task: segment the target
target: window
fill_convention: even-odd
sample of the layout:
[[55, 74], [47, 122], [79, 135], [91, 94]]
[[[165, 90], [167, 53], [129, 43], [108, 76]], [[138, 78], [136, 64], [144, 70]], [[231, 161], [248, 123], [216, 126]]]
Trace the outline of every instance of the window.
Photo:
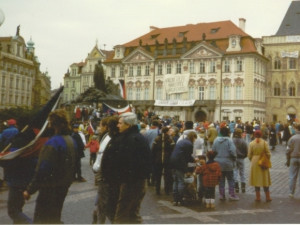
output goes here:
[[147, 86], [144, 90], [144, 100], [149, 100], [149, 89]]
[[161, 87], [157, 87], [156, 92], [156, 99], [158, 100], [162, 100], [162, 88]]
[[200, 86], [199, 89], [199, 100], [204, 100], [204, 86]]
[[115, 67], [112, 67], [111, 70], [111, 77], [114, 78], [115, 78]]
[[[65, 87], [68, 88], [69, 86], [69, 82], [66, 81], [65, 83]], [[23, 87], [23, 89], [24, 89], [24, 88]]]
[[177, 63], [176, 68], [176, 72], [177, 74], [181, 74], [181, 63]]
[[294, 58], [289, 58], [289, 69], [296, 69], [296, 59]]
[[189, 87], [189, 98], [190, 100], [194, 99], [194, 87]]
[[167, 64], [167, 74], [171, 74], [172, 70], [171, 72], [171, 64]]
[[5, 86], [6, 82], [6, 77], [4, 75], [2, 78], [2, 87], [5, 87], [6, 85]]
[[162, 65], [160, 65], [162, 64], [158, 65], [158, 75], [162, 75]]
[[72, 88], [75, 88], [75, 81], [72, 81]]
[[242, 72], [243, 70], [242, 60], [240, 59], [239, 58], [236, 62], [236, 71], [238, 72]]
[[1, 103], [5, 103], [5, 94], [1, 94]]
[[214, 86], [210, 86], [209, 89], [209, 99], [211, 100], [215, 100], [216, 96], [216, 87]]
[[210, 73], [215, 73], [216, 72], [216, 68], [215, 61], [210, 61]]
[[183, 94], [179, 93], [175, 93], [175, 100], [181, 100], [181, 95]]
[[129, 69], [129, 76], [132, 77], [133, 75], [133, 66], [130, 66]]
[[223, 91], [223, 99], [225, 100], [229, 100], [230, 98], [230, 86], [224, 86]]
[[128, 88], [128, 97], [127, 95], [128, 99], [128, 100], [132, 100], [133, 98], [133, 92], [132, 88]]
[[258, 100], [258, 86], [259, 85], [255, 84], [254, 89], [254, 100]]
[[148, 76], [150, 75], [150, 66], [148, 65], [146, 65], [145, 70], [145, 75]]
[[16, 81], [16, 88], [19, 89], [19, 78], [17, 78]]
[[141, 66], [137, 66], [137, 76], [141, 76]]
[[120, 75], [119, 73], [120, 77], [124, 77], [124, 67], [122, 66], [120, 66]]
[[289, 86], [288, 90], [289, 96], [295, 96], [295, 85], [293, 81]]
[[189, 66], [189, 70], [191, 74], [194, 74], [195, 72], [194, 62], [190, 62]]
[[242, 98], [242, 86], [236, 86], [235, 89], [235, 94], [236, 100], [241, 100]]
[[280, 96], [280, 87], [279, 83], [276, 83], [274, 87], [274, 96]]
[[274, 62], [274, 68], [275, 70], [280, 69], [281, 69], [281, 60], [278, 58], [276, 58]]
[[11, 76], [10, 81], [10, 88], [13, 88], [13, 78]]
[[205, 73], [205, 63], [204, 62], [200, 62], [200, 73]]
[[224, 65], [224, 72], [230, 72], [230, 61], [229, 60], [225, 60]]
[[141, 88], [136, 88], [136, 100], [141, 100]]

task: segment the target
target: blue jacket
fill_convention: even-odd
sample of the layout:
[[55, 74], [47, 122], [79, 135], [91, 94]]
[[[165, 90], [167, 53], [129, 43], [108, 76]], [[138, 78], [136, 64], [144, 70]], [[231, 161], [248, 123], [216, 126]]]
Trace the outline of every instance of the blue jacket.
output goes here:
[[171, 168], [175, 169], [185, 172], [189, 171], [188, 170], [188, 162], [194, 162], [194, 158], [192, 157], [193, 151], [193, 144], [190, 140], [186, 139], [181, 139], [183, 140], [178, 141], [173, 152], [172, 153], [170, 160], [171, 166]]
[[19, 133], [18, 129], [13, 125], [12, 125], [7, 128], [3, 130], [0, 141], [4, 147], [5, 146], [11, 141], [11, 139]]
[[216, 161], [220, 164], [222, 172], [223, 171], [231, 171], [234, 169], [237, 156], [236, 152], [236, 148], [232, 140], [228, 137], [217, 137], [214, 141], [212, 148], [213, 151], [218, 153], [217, 154], [214, 161]]

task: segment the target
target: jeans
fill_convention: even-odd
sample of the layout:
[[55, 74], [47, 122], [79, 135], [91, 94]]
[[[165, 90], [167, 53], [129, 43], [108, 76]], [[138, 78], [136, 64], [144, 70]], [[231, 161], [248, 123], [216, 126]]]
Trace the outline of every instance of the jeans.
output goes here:
[[30, 224], [34, 222], [22, 212], [22, 208], [23, 208], [25, 202], [24, 200], [23, 193], [24, 189], [23, 188], [13, 187], [9, 187], [9, 191], [8, 198], [7, 206], [8, 214], [13, 221], [14, 224]]
[[229, 189], [229, 191], [232, 187], [232, 189], [234, 188], [234, 184], [233, 171], [222, 171], [221, 179], [219, 184], [219, 188], [223, 188], [224, 190], [225, 186], [225, 178], [226, 178], [228, 183]]
[[173, 196], [174, 202], [182, 202], [183, 200], [182, 201], [185, 186], [184, 181], [184, 172], [176, 169], [174, 169], [173, 172]]
[[[289, 176], [289, 186], [290, 194], [294, 194], [296, 186], [296, 183], [300, 168], [300, 158], [292, 158], [290, 159]], [[300, 184], [300, 181], [299, 182]]]
[[238, 176], [240, 176], [240, 181], [241, 183], [245, 183], [246, 182], [245, 173], [245, 164], [244, 159], [240, 158], [237, 158], [236, 163], [236, 167], [234, 169], [234, 181], [237, 182], [238, 182]]
[[42, 224], [47, 223], [52, 224], [61, 223], [61, 214], [63, 206], [63, 204], [69, 188], [69, 186], [60, 186], [62, 187], [58, 187], [40, 188], [36, 203], [34, 215], [34, 223]]
[[126, 183], [122, 183], [120, 187], [120, 192], [119, 197], [116, 208], [116, 212], [115, 217], [113, 223], [118, 224], [124, 224], [122, 223], [130, 224], [134, 224], [143, 223], [142, 218], [140, 215], [140, 209], [141, 203], [145, 195], [146, 191], [146, 180], [138, 180], [132, 182]]

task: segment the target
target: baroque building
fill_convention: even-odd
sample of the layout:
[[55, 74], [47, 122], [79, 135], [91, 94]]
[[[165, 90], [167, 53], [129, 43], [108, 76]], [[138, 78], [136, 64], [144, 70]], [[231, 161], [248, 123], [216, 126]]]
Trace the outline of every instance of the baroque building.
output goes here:
[[136, 111], [152, 111], [161, 116], [169, 116], [184, 120], [205, 121], [235, 120], [250, 121], [257, 119], [264, 122], [266, 117], [265, 104], [266, 68], [268, 60], [263, 54], [262, 40], [253, 38], [245, 32], [245, 19], [241, 18], [238, 27], [230, 21], [224, 21], [207, 23], [189, 24], [183, 26], [160, 28], [150, 26], [150, 32], [127, 43], [115, 46], [113, 54], [107, 57], [104, 63], [106, 67], [106, 77], [110, 77], [116, 84], [120, 80], [124, 80], [127, 100], [135, 107]]
[[[96, 44], [88, 55], [84, 62], [75, 63], [71, 64], [67, 72], [64, 76], [64, 84], [63, 99], [64, 103], [68, 103], [76, 99], [80, 94], [84, 92], [89, 88], [94, 86], [94, 81], [93, 79], [95, 68], [99, 60], [103, 61], [106, 59], [107, 55], [111, 54], [111, 51], [101, 50], [98, 47], [97, 42]], [[105, 65], [104, 68], [105, 72]]]
[[265, 56], [269, 59], [268, 72], [266, 102], [267, 121], [282, 121], [282, 122], [298, 120], [300, 111], [300, 61], [299, 57], [300, 45], [300, 27], [299, 23], [300, 1], [292, 1], [288, 10], [276, 34], [272, 36], [263, 36], [263, 43], [265, 50]]
[[27, 108], [37, 107], [45, 104], [50, 98], [50, 88], [51, 90], [50, 78], [47, 74], [40, 71], [40, 63], [37, 56], [35, 54], [34, 42], [30, 39], [26, 44], [22, 36], [20, 36], [20, 27], [19, 25], [15, 36], [5, 37], [0, 37], [0, 109], [15, 107], [29, 107]]

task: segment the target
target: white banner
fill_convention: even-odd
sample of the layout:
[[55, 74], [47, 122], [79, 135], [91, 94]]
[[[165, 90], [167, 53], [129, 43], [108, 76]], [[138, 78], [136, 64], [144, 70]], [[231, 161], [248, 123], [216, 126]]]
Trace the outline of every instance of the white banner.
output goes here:
[[294, 58], [298, 58], [299, 54], [299, 52], [297, 51], [292, 52], [288, 52], [282, 51], [281, 53], [281, 57], [284, 58], [285, 57]]
[[299, 35], [296, 35], [292, 36], [286, 36], [286, 42], [300, 42], [300, 36]]
[[153, 105], [158, 106], [193, 106], [195, 102], [195, 100], [155, 100], [155, 104]]
[[170, 94], [179, 93], [188, 92], [188, 85], [190, 74], [166, 74], [165, 76], [164, 74], [164, 79], [163, 84], [165, 88], [166, 94]]

